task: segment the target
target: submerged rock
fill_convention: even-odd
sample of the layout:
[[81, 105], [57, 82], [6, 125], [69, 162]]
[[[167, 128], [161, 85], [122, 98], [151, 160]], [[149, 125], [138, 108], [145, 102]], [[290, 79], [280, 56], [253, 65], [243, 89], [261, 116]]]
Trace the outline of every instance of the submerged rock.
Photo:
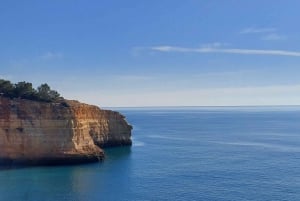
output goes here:
[[40, 164], [45, 165], [70, 164], [98, 161], [104, 159], [104, 153], [101, 148], [109, 146], [131, 145], [131, 132], [132, 128], [126, 121], [124, 116], [117, 112], [101, 109], [96, 106], [81, 103], [77, 101], [71, 101], [65, 100], [58, 102], [47, 103], [22, 99], [11, 99], [0, 96], [0, 164], [19, 165], [17, 164], [36, 165]]

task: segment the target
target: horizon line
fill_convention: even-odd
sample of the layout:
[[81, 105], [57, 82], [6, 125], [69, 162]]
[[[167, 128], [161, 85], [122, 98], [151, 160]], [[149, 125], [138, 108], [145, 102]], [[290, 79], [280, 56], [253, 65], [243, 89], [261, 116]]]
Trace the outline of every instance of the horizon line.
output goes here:
[[294, 105], [282, 104], [280, 105], [215, 105], [211, 105], [187, 106], [179, 106], [181, 105], [173, 106], [103, 106], [99, 108], [175, 108], [184, 107], [188, 108], [197, 107], [231, 107], [300, 107], [300, 103], [299, 105]]

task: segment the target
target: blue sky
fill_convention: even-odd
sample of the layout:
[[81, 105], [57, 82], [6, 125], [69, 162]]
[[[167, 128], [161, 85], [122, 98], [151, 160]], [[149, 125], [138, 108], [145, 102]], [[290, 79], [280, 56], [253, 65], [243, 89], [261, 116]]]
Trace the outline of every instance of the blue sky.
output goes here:
[[174, 0], [147, 1], [135, 0], [124, 1], [118, 0], [88, 0], [48, 0], [43, 1], [33, 0], [22, 1], [12, 0], [2, 0], [0, 6], [0, 37], [1, 41], [0, 52], [0, 77], [16, 82], [25, 80], [31, 82], [36, 86], [45, 82], [61, 93], [64, 97], [102, 106], [192, 106], [215, 105], [295, 105], [300, 103], [300, 29], [298, 25], [300, 2], [295, 0], [254, 0], [250, 1], [230, 0], [188, 0], [184, 1]]

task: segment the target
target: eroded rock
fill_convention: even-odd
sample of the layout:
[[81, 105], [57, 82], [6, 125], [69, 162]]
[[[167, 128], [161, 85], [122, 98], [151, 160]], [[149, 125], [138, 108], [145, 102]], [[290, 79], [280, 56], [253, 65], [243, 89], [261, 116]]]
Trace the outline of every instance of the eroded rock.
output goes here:
[[81, 103], [77, 101], [66, 101], [50, 103], [40, 102], [21, 99], [12, 99], [0, 97], [0, 164], [44, 164], [48, 165], [53, 164], [69, 164], [98, 161], [103, 159], [104, 153], [101, 147], [124, 145], [131, 145], [131, 132], [132, 128], [120, 113], [108, 110], [103, 110], [95, 106]]

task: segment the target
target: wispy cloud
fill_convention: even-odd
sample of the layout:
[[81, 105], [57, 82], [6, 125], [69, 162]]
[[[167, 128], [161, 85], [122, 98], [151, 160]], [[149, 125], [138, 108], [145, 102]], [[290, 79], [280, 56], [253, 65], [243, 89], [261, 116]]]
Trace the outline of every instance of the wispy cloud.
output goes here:
[[207, 48], [219, 48], [224, 46], [228, 46], [229, 44], [228, 43], [214, 42], [212, 43], [204, 44], [200, 47]]
[[249, 27], [244, 29], [239, 32], [241, 34], [252, 34], [259, 35], [261, 40], [265, 40], [274, 41], [283, 40], [287, 38], [283, 35], [277, 33], [277, 29], [275, 28], [270, 27], [262, 28]]
[[54, 52], [48, 52], [44, 54], [39, 57], [44, 60], [48, 60], [59, 59], [63, 57], [63, 54], [62, 53]]
[[275, 32], [278, 30], [275, 28], [269, 27], [261, 28], [250, 27], [246, 28], [240, 31], [241, 34], [248, 34], [263, 33], [268, 33]]
[[271, 33], [267, 35], [262, 37], [261, 39], [264, 40], [282, 40], [286, 39], [286, 37], [278, 34], [276, 33]]
[[300, 51], [277, 50], [259, 49], [249, 49], [229, 48], [202, 47], [200, 48], [190, 48], [174, 46], [155, 46], [149, 48], [154, 51], [165, 52], [172, 52], [193, 53], [216, 53], [233, 54], [254, 55], [262, 55], [279, 56], [283, 56], [300, 57]]

